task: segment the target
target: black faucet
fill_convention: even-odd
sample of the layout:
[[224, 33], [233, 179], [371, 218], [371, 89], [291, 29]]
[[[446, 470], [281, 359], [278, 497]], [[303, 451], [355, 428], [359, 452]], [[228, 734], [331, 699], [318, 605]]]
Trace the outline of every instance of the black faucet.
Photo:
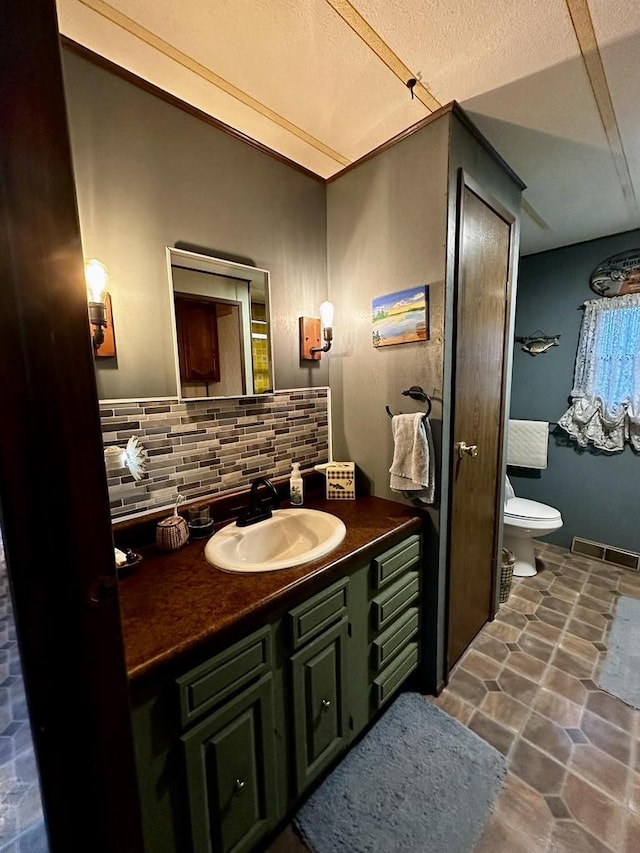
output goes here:
[[[258, 477], [252, 481], [249, 502], [249, 507], [238, 516], [236, 523], [237, 526], [242, 527], [247, 526], [272, 517], [272, 507], [279, 507], [280, 500], [277, 490], [271, 481], [265, 477]], [[258, 489], [263, 485], [271, 495], [258, 501]]]

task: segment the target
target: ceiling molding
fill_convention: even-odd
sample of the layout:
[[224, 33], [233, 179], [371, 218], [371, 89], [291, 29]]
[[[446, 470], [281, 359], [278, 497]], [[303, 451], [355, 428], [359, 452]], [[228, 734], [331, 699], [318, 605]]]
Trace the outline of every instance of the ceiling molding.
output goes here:
[[[395, 75], [405, 86], [410, 79], [416, 79], [416, 75], [410, 70], [365, 19], [348, 0], [325, 0], [328, 4]], [[412, 89], [412, 94], [431, 112], [438, 110], [442, 105], [419, 79]]]
[[578, 43], [586, 71], [621, 186], [622, 193], [630, 212], [638, 214], [638, 204], [621, 136], [591, 15], [587, 0], [565, 0]]
[[460, 105], [455, 101], [451, 101], [370, 151], [340, 171], [326, 179], [326, 183], [329, 184], [407, 138], [448, 113], [454, 115], [491, 158], [495, 160], [521, 190], [526, 189], [526, 185], [481, 132]]
[[447, 113], [453, 112], [455, 103], [452, 102], [440, 108], [394, 136], [370, 151], [340, 171], [325, 179], [326, 185], [331, 183], [385, 151], [440, 118]]
[[458, 102], [454, 100], [451, 103], [452, 112], [471, 134], [480, 145], [501, 167], [505, 171], [521, 190], [525, 190], [527, 186], [524, 182], [481, 131]]
[[82, 4], [194, 74], [198, 76], [301, 140], [314, 149], [342, 166], [346, 166], [352, 161], [323, 143], [279, 114], [180, 50], [110, 5], [103, 0], [79, 0]]
[[101, 55], [61, 34], [60, 38], [62, 46], [95, 65], [102, 68], [120, 78], [213, 127], [228, 134], [301, 173], [321, 183], [325, 183], [326, 179], [302, 165], [214, 117], [131, 72]]

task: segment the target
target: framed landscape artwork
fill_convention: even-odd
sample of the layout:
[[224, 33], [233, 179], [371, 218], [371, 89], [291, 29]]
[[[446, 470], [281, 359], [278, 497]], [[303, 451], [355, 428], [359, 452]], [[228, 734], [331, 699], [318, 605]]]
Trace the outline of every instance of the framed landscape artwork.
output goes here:
[[372, 300], [372, 344], [377, 347], [429, 340], [428, 285], [422, 285], [377, 297]]

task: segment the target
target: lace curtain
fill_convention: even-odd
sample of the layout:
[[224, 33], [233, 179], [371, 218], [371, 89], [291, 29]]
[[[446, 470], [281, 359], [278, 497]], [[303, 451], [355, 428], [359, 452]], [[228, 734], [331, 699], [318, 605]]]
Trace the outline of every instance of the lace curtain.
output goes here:
[[574, 375], [574, 386], [571, 392], [571, 406], [559, 420], [559, 424], [581, 446], [592, 444], [599, 449], [607, 451], [621, 451], [627, 442], [640, 452], [640, 293], [623, 296], [590, 300], [585, 303], [585, 313], [581, 329]]

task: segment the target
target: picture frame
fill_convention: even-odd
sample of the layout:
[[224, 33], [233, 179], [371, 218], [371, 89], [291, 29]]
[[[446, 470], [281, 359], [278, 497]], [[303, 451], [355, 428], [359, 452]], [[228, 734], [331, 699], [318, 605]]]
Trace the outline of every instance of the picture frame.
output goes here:
[[430, 339], [429, 318], [429, 285], [421, 285], [375, 297], [372, 301], [372, 343], [375, 348], [394, 345], [427, 341]]

